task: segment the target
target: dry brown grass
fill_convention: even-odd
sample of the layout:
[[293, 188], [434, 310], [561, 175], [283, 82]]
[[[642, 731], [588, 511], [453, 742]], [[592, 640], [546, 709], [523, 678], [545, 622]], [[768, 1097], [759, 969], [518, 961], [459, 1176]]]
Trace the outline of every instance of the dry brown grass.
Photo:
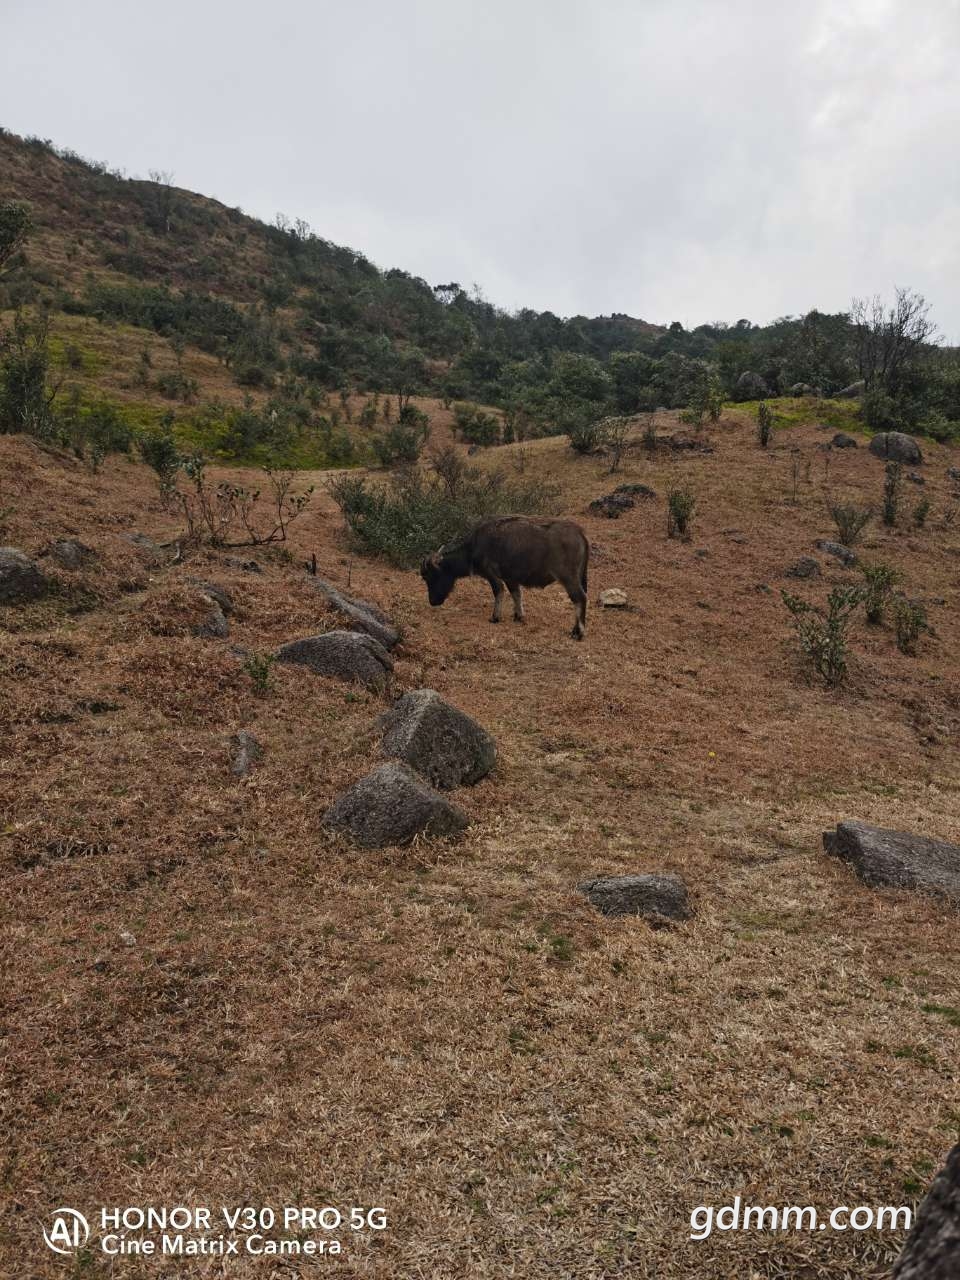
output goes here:
[[[881, 1277], [899, 1241], [869, 1233], [718, 1234], [689, 1242], [689, 1213], [696, 1204], [898, 1204], [911, 1202], [959, 1131], [956, 1028], [921, 1006], [958, 1007], [956, 913], [924, 897], [868, 890], [819, 849], [819, 832], [846, 815], [958, 839], [957, 528], [942, 528], [949, 451], [933, 446], [926, 472], [935, 514], [922, 534], [868, 529], [862, 550], [901, 567], [936, 628], [913, 659], [897, 653], [890, 631], [856, 627], [853, 681], [837, 695], [808, 682], [798, 667], [778, 590], [783, 569], [830, 531], [813, 426], [778, 437], [765, 453], [735, 416], [713, 433], [713, 456], [633, 458], [618, 479], [651, 482], [660, 496], [613, 523], [584, 515], [587, 501], [611, 487], [599, 460], [575, 460], [560, 440], [527, 445], [529, 472], [555, 478], [595, 545], [590, 587], [625, 586], [635, 610], [592, 614], [584, 645], [568, 640], [569, 604], [559, 589], [529, 594], [527, 627], [489, 626], [485, 586], [464, 583], [442, 610], [429, 609], [418, 577], [351, 557], [327, 497], [293, 529], [296, 560], [316, 552], [323, 573], [373, 599], [404, 621], [399, 684], [432, 686], [483, 721], [500, 745], [497, 771], [460, 799], [478, 820], [463, 842], [359, 853], [324, 834], [319, 819], [333, 796], [374, 762], [376, 698], [291, 667], [274, 667], [270, 692], [259, 698], [231, 644], [258, 651], [335, 624], [294, 562], [260, 553], [264, 574], [247, 574], [211, 551], [167, 570], [141, 562], [122, 535], [136, 528], [161, 539], [178, 531], [142, 467], [110, 459], [98, 478], [23, 441], [0, 438], [6, 542], [37, 552], [54, 536], [78, 536], [100, 550], [99, 607], [72, 613], [62, 598], [0, 631], [0, 855], [6, 891], [5, 1183], [4, 1276], [65, 1275], [40, 1240], [38, 1221], [58, 1204], [385, 1204], [389, 1230], [347, 1241], [337, 1275], [363, 1277]], [[586, 874], [655, 869], [684, 874], [696, 901], [696, 918], [671, 932], [598, 917], [574, 889]], [[227, 642], [153, 633], [150, 624], [184, 574], [222, 581], [240, 604]], [[150, 1263], [90, 1261], [84, 1276], [317, 1274], [308, 1264], [275, 1271], [247, 1259], [164, 1270]], [[832, 457], [830, 488], [865, 498], [879, 494], [883, 464], [853, 450]], [[664, 494], [678, 477], [698, 495], [692, 541], [667, 541]], [[246, 782], [231, 779], [227, 737], [244, 726], [264, 742], [265, 759]], [[789, 501], [791, 444], [813, 464], [796, 506]], [[824, 556], [824, 581], [800, 587], [812, 599], [850, 576]], [[511, 448], [487, 456], [509, 466]]]

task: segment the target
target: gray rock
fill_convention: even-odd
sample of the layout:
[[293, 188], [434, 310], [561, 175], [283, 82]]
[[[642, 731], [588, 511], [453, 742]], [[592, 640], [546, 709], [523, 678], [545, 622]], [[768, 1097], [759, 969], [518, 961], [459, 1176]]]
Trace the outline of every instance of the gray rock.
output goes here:
[[838, 543], [828, 540], [817, 540], [816, 548], [840, 561], [844, 566], [849, 568], [857, 565], [858, 557], [850, 548]]
[[960, 846], [933, 838], [874, 827], [854, 820], [847, 820], [838, 824], [835, 831], [823, 832], [823, 843], [825, 851], [850, 863], [860, 878], [871, 887], [890, 887], [920, 890], [960, 901]]
[[870, 439], [869, 450], [873, 455], [883, 459], [913, 465], [921, 464], [923, 460], [921, 451], [915, 439], [901, 432], [881, 432]]
[[132, 533], [123, 536], [138, 549], [148, 561], [157, 566], [175, 563], [180, 559], [181, 551], [180, 543], [176, 541], [166, 544], [162, 544], [142, 533]]
[[605, 915], [642, 915], [655, 923], [670, 920], [684, 920], [691, 915], [686, 885], [680, 877], [670, 874], [640, 874], [636, 875], [598, 877], [582, 881], [577, 888]]
[[863, 395], [865, 388], [865, 384], [861, 379], [834, 393], [834, 398], [843, 399], [850, 399], [857, 398]]
[[49, 589], [50, 584], [34, 560], [17, 548], [9, 547], [0, 547], [0, 604], [16, 604], [28, 602], [38, 599], [45, 595]]
[[627, 495], [635, 498], [649, 498], [651, 499], [656, 497], [656, 491], [648, 485], [641, 483], [627, 483], [617, 486], [613, 493], [616, 495]]
[[610, 519], [617, 519], [624, 511], [632, 509], [635, 505], [635, 500], [631, 495], [624, 493], [613, 493], [589, 502], [588, 509], [591, 513], [604, 516]]
[[204, 594], [212, 599], [226, 615], [231, 615], [235, 609], [233, 597], [224, 587], [212, 582], [193, 577], [188, 577], [187, 581], [201, 589]]
[[49, 555], [61, 569], [72, 571], [78, 570], [96, 561], [96, 553], [90, 548], [76, 539], [62, 539], [54, 542], [49, 548]]
[[956, 1280], [960, 1258], [960, 1142], [948, 1154], [945, 1165], [935, 1178], [927, 1195], [919, 1207], [912, 1229], [893, 1268], [892, 1280]]
[[337, 799], [324, 816], [323, 826], [344, 833], [360, 846], [368, 848], [407, 844], [419, 835], [446, 836], [461, 833], [469, 824], [470, 818], [458, 807], [447, 800], [407, 766], [395, 761], [377, 767]]
[[953, 481], [960, 481], [960, 468], [954, 467], [947, 468], [946, 476]]
[[399, 632], [389, 616], [372, 603], [345, 595], [333, 584], [319, 577], [309, 576], [308, 579], [336, 610], [348, 618], [355, 629], [371, 636], [387, 650], [393, 649], [399, 641]]
[[832, 446], [838, 449], [857, 448], [858, 444], [857, 440], [849, 434], [842, 432], [837, 432], [833, 437], [831, 441]]
[[926, 481], [925, 477], [916, 472], [908, 472], [906, 477], [908, 481], [916, 485], [921, 486], [925, 485]]
[[229, 633], [229, 623], [219, 604], [212, 597], [204, 595], [210, 605], [209, 613], [204, 621], [192, 628], [193, 634], [203, 638], [215, 638], [222, 639], [227, 637]]
[[789, 389], [789, 395], [796, 397], [811, 396], [816, 394], [815, 388], [809, 384], [801, 382], [792, 385]]
[[793, 578], [804, 579], [819, 577], [821, 573], [820, 567], [817, 561], [811, 557], [801, 557], [785, 571], [785, 576]]
[[387, 686], [394, 664], [385, 648], [371, 636], [350, 631], [336, 630], [285, 644], [275, 653], [276, 661], [306, 666], [316, 674], [362, 684], [368, 688], [383, 691]]
[[401, 760], [426, 778], [434, 786], [444, 790], [474, 784], [489, 773], [496, 761], [496, 745], [491, 735], [469, 716], [446, 702], [434, 690], [422, 689], [405, 694], [380, 720], [384, 730], [381, 748], [386, 757]]
[[748, 370], [741, 373], [736, 382], [734, 390], [734, 398], [739, 401], [757, 400], [766, 398], [770, 393], [766, 383], [760, 375], [753, 371]]
[[255, 560], [244, 560], [237, 557], [228, 556], [224, 558], [224, 563], [230, 566], [249, 573], [262, 574], [263, 570], [261, 565]]
[[235, 777], [244, 778], [249, 775], [255, 763], [262, 759], [263, 753], [262, 745], [254, 735], [244, 729], [231, 736], [230, 743], [232, 750], [231, 771]]

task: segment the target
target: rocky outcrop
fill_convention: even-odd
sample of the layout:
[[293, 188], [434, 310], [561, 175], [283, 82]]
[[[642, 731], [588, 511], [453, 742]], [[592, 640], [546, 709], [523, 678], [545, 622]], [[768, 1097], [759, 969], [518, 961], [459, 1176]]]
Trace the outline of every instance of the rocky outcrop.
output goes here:
[[443, 700], [436, 691], [421, 689], [406, 694], [379, 720], [384, 731], [381, 746], [384, 756], [402, 761], [439, 789], [449, 789], [474, 784], [490, 772], [496, 762], [496, 745], [490, 734], [468, 715]]
[[351, 631], [338, 630], [284, 644], [275, 654], [276, 662], [303, 665], [316, 674], [361, 684], [370, 689], [382, 691], [387, 687], [393, 667], [393, 663], [386, 649], [371, 636]]
[[258, 739], [250, 731], [240, 730], [230, 738], [231, 754], [231, 771], [236, 778], [245, 778], [250, 774], [254, 765], [263, 757], [263, 748]]
[[408, 844], [418, 836], [449, 836], [459, 834], [470, 824], [468, 815], [430, 786], [408, 766], [397, 761], [380, 765], [341, 795], [324, 815], [323, 826], [343, 834], [362, 847], [369, 848]]
[[612, 916], [641, 915], [655, 923], [685, 920], [691, 913], [686, 885], [680, 877], [672, 874], [653, 873], [631, 875], [598, 877], [582, 881], [577, 887], [601, 913]]
[[934, 838], [893, 830], [874, 827], [854, 820], [838, 823], [836, 830], [823, 833], [823, 846], [827, 852], [850, 863], [860, 878], [869, 886], [919, 890], [947, 897], [960, 903], [960, 846]]

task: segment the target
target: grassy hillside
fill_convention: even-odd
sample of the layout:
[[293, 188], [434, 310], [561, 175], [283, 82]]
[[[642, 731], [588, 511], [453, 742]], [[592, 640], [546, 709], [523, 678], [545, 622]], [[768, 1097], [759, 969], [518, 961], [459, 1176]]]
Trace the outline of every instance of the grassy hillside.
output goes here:
[[[53, 1203], [385, 1205], [389, 1229], [348, 1236], [339, 1273], [360, 1277], [818, 1276], [884, 1277], [902, 1236], [870, 1233], [722, 1233], [691, 1242], [688, 1214], [699, 1204], [914, 1204], [958, 1130], [956, 913], [928, 897], [867, 888], [820, 848], [820, 832], [846, 816], [958, 840], [957, 498], [947, 472], [958, 451], [931, 444], [923, 471], [932, 508], [925, 527], [903, 523], [868, 526], [859, 553], [902, 570], [905, 590], [927, 607], [931, 628], [912, 657], [898, 651], [891, 627], [854, 623], [850, 683], [831, 692], [802, 665], [779, 590], [784, 585], [815, 602], [860, 576], [814, 548], [834, 533], [826, 497], [878, 504], [884, 466], [863, 448], [826, 454], [815, 421], [800, 421], [760, 450], [749, 414], [729, 413], [703, 436], [714, 452], [632, 449], [620, 478], [555, 438], [495, 450], [498, 464], [560, 487], [560, 509], [583, 523], [593, 545], [588, 640], [569, 641], [570, 605], [558, 588], [528, 593], [528, 625], [489, 626], [486, 585], [465, 582], [442, 609], [429, 609], [419, 576], [356, 556], [323, 483], [285, 549], [237, 552], [196, 548], [179, 564], [130, 543], [137, 531], [165, 544], [183, 531], [141, 463], [111, 455], [97, 473], [24, 437], [0, 437], [0, 540], [38, 555], [60, 591], [40, 604], [4, 609], [0, 634], [0, 849], [5, 887], [4, 961], [12, 1018], [5, 1073], [14, 1103], [3, 1117], [4, 1189], [13, 1207], [0, 1238], [3, 1274], [63, 1275], [63, 1262], [42, 1252], [36, 1225]], [[322, 573], [386, 608], [403, 626], [396, 690], [430, 686], [480, 720], [499, 743], [495, 773], [457, 797], [476, 821], [463, 839], [362, 853], [324, 832], [320, 819], [334, 796], [377, 762], [376, 695], [279, 665], [260, 692], [247, 657], [339, 624], [300, 567], [315, 553]], [[575, 890], [587, 875], [656, 870], [681, 873], [693, 894], [695, 917], [672, 931], [599, 916]], [[236, 601], [228, 638], [196, 637], [197, 577], [224, 586]], [[590, 515], [588, 502], [621, 481], [657, 491], [616, 522]], [[666, 492], [682, 486], [697, 498], [690, 542], [666, 538]], [[229, 737], [242, 728], [261, 739], [265, 758], [246, 781], [231, 776]], [[98, 558], [77, 573], [58, 570], [44, 553], [57, 537], [81, 538]], [[80, 1254], [76, 1275], [140, 1276], [143, 1262]], [[629, 610], [598, 611], [597, 592], [612, 585], [628, 591]], [[822, 576], [799, 584], [785, 570], [812, 554]], [[442, 407], [428, 404], [435, 445], [450, 442]], [[239, 1258], [230, 1274], [262, 1275], [262, 1263]], [[250, 473], [228, 468], [216, 478], [250, 485]]]

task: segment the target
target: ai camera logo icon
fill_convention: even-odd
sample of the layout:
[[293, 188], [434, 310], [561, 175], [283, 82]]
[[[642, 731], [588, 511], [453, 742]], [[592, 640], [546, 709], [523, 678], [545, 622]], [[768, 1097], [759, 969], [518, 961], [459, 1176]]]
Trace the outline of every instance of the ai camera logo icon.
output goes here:
[[89, 1225], [83, 1214], [69, 1207], [61, 1207], [53, 1213], [51, 1226], [43, 1228], [43, 1236], [46, 1244], [53, 1251], [64, 1256], [68, 1256], [84, 1245], [89, 1237]]

